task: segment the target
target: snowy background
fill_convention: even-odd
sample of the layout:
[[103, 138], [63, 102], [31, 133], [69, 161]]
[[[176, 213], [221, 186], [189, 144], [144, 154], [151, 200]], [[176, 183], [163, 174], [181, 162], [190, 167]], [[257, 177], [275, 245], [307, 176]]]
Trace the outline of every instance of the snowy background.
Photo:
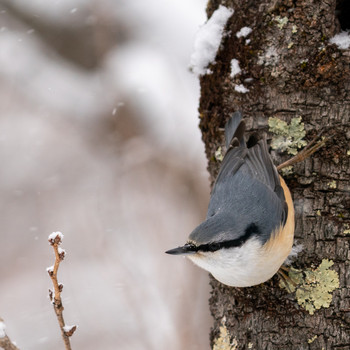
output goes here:
[[164, 251], [184, 243], [189, 233], [205, 216], [209, 194], [209, 185], [203, 146], [198, 126], [199, 80], [188, 70], [196, 31], [205, 20], [205, 0], [133, 0], [1, 0], [0, 6], [0, 154], [2, 165], [0, 176], [1, 233], [0, 256], [0, 315], [6, 322], [8, 335], [22, 350], [63, 349], [58, 324], [47, 295], [52, 283], [45, 269], [54, 262], [53, 252], [46, 239], [52, 231], [62, 231], [65, 236], [62, 246], [68, 253], [60, 268], [59, 279], [64, 285], [63, 295], [65, 323], [80, 326], [72, 339], [72, 349], [209, 349], [210, 318], [207, 300], [209, 296], [208, 275], [185, 259], [166, 255]]

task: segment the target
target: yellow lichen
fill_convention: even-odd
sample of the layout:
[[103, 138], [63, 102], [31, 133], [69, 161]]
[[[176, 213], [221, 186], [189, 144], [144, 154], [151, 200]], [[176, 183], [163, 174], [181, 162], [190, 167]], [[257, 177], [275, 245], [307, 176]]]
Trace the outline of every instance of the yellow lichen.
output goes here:
[[313, 338], [308, 339], [308, 343], [310, 344], [314, 342], [317, 338], [319, 336], [316, 335], [312, 337]]
[[231, 342], [229, 333], [227, 329], [225, 324], [226, 320], [225, 316], [222, 321], [222, 325], [220, 327], [220, 334], [218, 338], [216, 338], [214, 343], [213, 350], [236, 350], [238, 345], [238, 341], [234, 338]]
[[337, 184], [335, 180], [332, 181], [326, 184], [329, 186], [329, 188], [333, 189], [337, 188]]
[[344, 224], [344, 229], [343, 233], [347, 235], [348, 234], [350, 234], [350, 228], [349, 224]]
[[316, 213], [317, 216], [321, 216], [321, 211], [319, 210], [317, 210]]
[[323, 259], [320, 265], [315, 269], [307, 269], [303, 271], [292, 268], [290, 268], [289, 277], [293, 283], [282, 281], [280, 282], [280, 286], [286, 288], [287, 290], [295, 293], [298, 303], [301, 306], [313, 316], [314, 312], [322, 307], [329, 307], [332, 300], [332, 292], [339, 287], [339, 278], [337, 272], [329, 268], [334, 264], [333, 261], [327, 259]]
[[272, 139], [271, 147], [274, 149], [279, 149], [282, 151], [286, 151], [292, 155], [296, 155], [298, 149], [306, 145], [307, 144], [304, 138], [306, 133], [304, 127], [304, 123], [301, 122], [301, 117], [292, 118], [289, 125], [284, 121], [274, 117], [270, 117], [268, 121], [269, 128], [271, 132], [275, 134], [275, 135]]
[[350, 150], [348, 150], [347, 153], [348, 156], [350, 156]]
[[223, 159], [222, 149], [220, 146], [215, 152], [215, 158], [216, 160], [221, 162]]

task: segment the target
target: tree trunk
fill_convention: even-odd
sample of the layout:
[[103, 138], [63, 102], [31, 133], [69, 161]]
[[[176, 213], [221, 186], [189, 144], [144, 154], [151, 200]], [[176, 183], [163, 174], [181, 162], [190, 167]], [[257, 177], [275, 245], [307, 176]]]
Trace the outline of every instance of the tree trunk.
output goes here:
[[[208, 19], [221, 4], [235, 11], [227, 22], [224, 35], [214, 63], [209, 66], [211, 74], [201, 75], [200, 126], [205, 144], [211, 178], [215, 179], [220, 164], [214, 154], [224, 143], [223, 128], [227, 119], [235, 110], [242, 110], [249, 132], [267, 132], [269, 141], [273, 135], [268, 130], [268, 118], [273, 117], [289, 122], [296, 117], [302, 117], [306, 133], [305, 141], [309, 141], [323, 129], [326, 135], [334, 134], [327, 144], [308, 159], [294, 166], [293, 173], [284, 177], [292, 193], [296, 212], [296, 223], [295, 238], [304, 248], [291, 265], [300, 270], [305, 280], [309, 270], [318, 268], [325, 258], [335, 263], [331, 268], [339, 277], [339, 287], [330, 293], [331, 301], [330, 306], [314, 307], [321, 297], [316, 295], [316, 300], [310, 311], [307, 305], [311, 298], [307, 296], [304, 304], [297, 300], [296, 294], [281, 288], [277, 276], [262, 285], [248, 288], [233, 288], [225, 286], [211, 278], [212, 292], [210, 307], [215, 322], [211, 333], [211, 344], [217, 349], [344, 349], [350, 349], [350, 229], [350, 147], [349, 143], [350, 135], [349, 121], [350, 111], [350, 50], [341, 50], [328, 40], [343, 29], [350, 15], [345, 6], [333, 0], [324, 1], [314, 0], [226, 0], [210, 0], [207, 7]], [[231, 59], [238, 59], [242, 73], [230, 77]], [[276, 165], [288, 159], [290, 155], [278, 151], [272, 153]], [[252, 28], [252, 32], [246, 37], [237, 38], [236, 33], [244, 26]], [[237, 92], [234, 87], [242, 83], [249, 91], [245, 93]]]

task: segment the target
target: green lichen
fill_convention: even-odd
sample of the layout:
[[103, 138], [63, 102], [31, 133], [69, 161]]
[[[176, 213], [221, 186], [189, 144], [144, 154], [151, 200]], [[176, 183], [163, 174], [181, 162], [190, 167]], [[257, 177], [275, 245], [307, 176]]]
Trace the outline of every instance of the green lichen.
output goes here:
[[320, 265], [315, 269], [307, 269], [303, 271], [292, 268], [290, 268], [289, 274], [290, 282], [282, 281], [280, 282], [280, 286], [287, 289], [287, 290], [295, 293], [298, 304], [301, 306], [313, 316], [314, 312], [322, 307], [328, 308], [332, 300], [332, 292], [339, 287], [339, 277], [336, 271], [329, 269], [334, 264], [333, 261], [327, 259], [323, 259]]
[[347, 156], [350, 156], [350, 150], [347, 150]]
[[304, 127], [304, 123], [301, 122], [301, 117], [292, 118], [290, 124], [288, 124], [284, 121], [274, 117], [270, 117], [268, 121], [269, 128], [271, 132], [275, 134], [275, 135], [272, 139], [271, 147], [274, 149], [279, 149], [282, 151], [287, 151], [288, 154], [295, 155], [297, 154], [297, 150], [307, 144], [304, 138], [306, 133]]
[[288, 18], [286, 17], [281, 18], [280, 16], [277, 16], [273, 19], [277, 22], [277, 26], [279, 29], [283, 29], [283, 28], [288, 22]]
[[295, 25], [293, 25], [292, 28], [292, 33], [294, 34], [298, 32], [297, 26]]
[[222, 321], [222, 325], [220, 327], [220, 334], [218, 338], [216, 338], [214, 343], [213, 350], [235, 350], [237, 349], [238, 343], [236, 339], [234, 338], [231, 343], [230, 336], [230, 335], [226, 327], [226, 318], [224, 317]]
[[215, 152], [215, 158], [216, 160], [221, 162], [223, 159], [222, 149], [220, 146]]
[[288, 166], [281, 169], [281, 171], [282, 175], [285, 176], [289, 175], [293, 173], [293, 166]]

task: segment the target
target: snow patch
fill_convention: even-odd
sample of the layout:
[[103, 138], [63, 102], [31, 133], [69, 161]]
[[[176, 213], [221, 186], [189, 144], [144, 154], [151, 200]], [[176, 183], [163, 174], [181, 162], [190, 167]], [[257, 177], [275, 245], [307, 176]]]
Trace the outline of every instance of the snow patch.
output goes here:
[[67, 333], [71, 332], [73, 329], [73, 328], [77, 328], [79, 326], [74, 325], [70, 326], [71, 325], [65, 325], [63, 328], [64, 332]]
[[234, 9], [229, 9], [224, 6], [220, 5], [218, 9], [214, 12], [210, 18], [199, 30], [196, 35], [194, 43], [194, 51], [191, 56], [190, 64], [193, 72], [197, 75], [203, 75], [209, 73], [207, 68], [209, 64], [214, 62], [218, 50], [221, 43], [225, 25], [234, 12]]
[[235, 86], [235, 91], [239, 92], [240, 93], [245, 93], [249, 92], [249, 89], [248, 89], [242, 84], [238, 85]]
[[336, 35], [330, 39], [330, 43], [332, 44], [336, 44], [337, 45], [339, 49], [344, 49], [342, 50], [349, 49], [350, 45], [350, 33], [346, 31], [344, 31]]
[[0, 338], [4, 338], [6, 336], [5, 329], [6, 331], [6, 326], [4, 322], [0, 321]]
[[253, 30], [249, 27], [242, 27], [236, 34], [237, 38], [245, 37], [249, 35], [252, 31]]
[[48, 240], [53, 240], [57, 237], [55, 236], [59, 236], [61, 240], [62, 241], [64, 237], [64, 235], [60, 232], [53, 232], [48, 236]]
[[236, 59], [232, 59], [231, 62], [231, 70], [230, 77], [232, 78], [241, 72], [240, 66], [239, 65], [239, 61]]

